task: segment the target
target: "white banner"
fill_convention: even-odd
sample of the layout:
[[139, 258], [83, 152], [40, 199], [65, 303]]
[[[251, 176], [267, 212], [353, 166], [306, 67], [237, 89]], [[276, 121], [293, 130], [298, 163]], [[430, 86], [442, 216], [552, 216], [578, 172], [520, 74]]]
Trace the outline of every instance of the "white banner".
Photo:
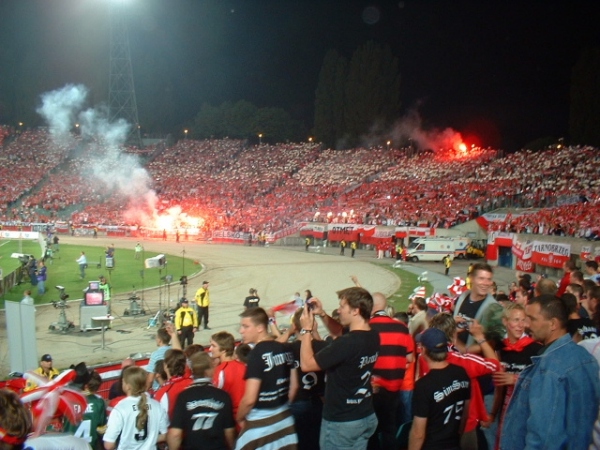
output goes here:
[[20, 231], [0, 231], [0, 237], [8, 239], [24, 239], [37, 240], [39, 236], [39, 232], [30, 231], [26, 232]]

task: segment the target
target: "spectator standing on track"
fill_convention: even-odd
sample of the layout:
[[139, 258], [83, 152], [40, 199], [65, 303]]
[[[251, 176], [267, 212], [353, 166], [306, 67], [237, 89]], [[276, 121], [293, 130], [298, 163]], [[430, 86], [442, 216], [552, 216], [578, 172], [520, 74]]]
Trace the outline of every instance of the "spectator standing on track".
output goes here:
[[249, 296], [246, 297], [244, 301], [244, 305], [243, 305], [245, 309], [254, 308], [259, 306], [260, 298], [258, 295], [257, 290], [253, 288], [252, 287], [249, 291]]

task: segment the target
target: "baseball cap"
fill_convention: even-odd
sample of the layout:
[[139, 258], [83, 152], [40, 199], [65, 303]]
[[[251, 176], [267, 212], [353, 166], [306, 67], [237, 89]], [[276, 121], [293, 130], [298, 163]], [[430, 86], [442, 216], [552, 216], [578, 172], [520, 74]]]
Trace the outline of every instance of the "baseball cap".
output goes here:
[[182, 298], [181, 301], [181, 303], [189, 303], [188, 299], [184, 298]]
[[50, 362], [52, 361], [52, 358], [50, 354], [45, 354], [41, 357], [41, 361]]
[[209, 281], [203, 281], [202, 285], [203, 284], [209, 284]]
[[419, 343], [430, 352], [447, 352], [447, 345], [448, 341], [444, 332], [439, 329], [435, 328], [428, 328], [423, 332], [416, 337], [416, 341]]

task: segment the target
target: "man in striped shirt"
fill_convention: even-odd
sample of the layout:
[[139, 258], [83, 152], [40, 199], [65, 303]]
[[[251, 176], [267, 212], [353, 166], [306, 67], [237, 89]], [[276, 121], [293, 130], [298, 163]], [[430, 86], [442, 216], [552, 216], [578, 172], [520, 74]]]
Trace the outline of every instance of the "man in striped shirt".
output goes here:
[[413, 361], [414, 343], [406, 325], [399, 321], [390, 317], [386, 312], [387, 302], [386, 297], [381, 293], [377, 292], [372, 294], [373, 300], [373, 307], [369, 324], [371, 328], [379, 334], [380, 340], [380, 346], [379, 355], [374, 367], [372, 375], [373, 393], [373, 404], [378, 420], [377, 430], [370, 439], [368, 449], [380, 449], [396, 448], [395, 438], [397, 423], [396, 414], [407, 363]]

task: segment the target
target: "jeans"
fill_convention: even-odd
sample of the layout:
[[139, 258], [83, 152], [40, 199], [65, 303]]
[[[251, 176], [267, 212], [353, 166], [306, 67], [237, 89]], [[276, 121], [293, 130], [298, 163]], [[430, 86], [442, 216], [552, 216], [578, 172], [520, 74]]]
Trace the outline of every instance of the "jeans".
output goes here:
[[364, 418], [355, 421], [341, 422], [334, 422], [323, 419], [321, 423], [320, 442], [320, 450], [366, 450], [369, 439], [373, 434], [377, 427], [377, 417], [374, 413]]
[[413, 390], [401, 390], [398, 394], [400, 400], [397, 411], [397, 425], [398, 427], [403, 424], [412, 420], [413, 420], [412, 411], [412, 398]]
[[[489, 428], [482, 428], [483, 435], [484, 435], [488, 445], [488, 448], [491, 449], [495, 448], [496, 442], [496, 438], [498, 430], [498, 417], [496, 420], [490, 424]], [[484, 396], [484, 402], [487, 410], [489, 413], [492, 409], [494, 400], [494, 394], [489, 394]]]
[[44, 280], [40, 280], [37, 282], [37, 286], [38, 294], [40, 294], [41, 295], [45, 293], [45, 282]]

